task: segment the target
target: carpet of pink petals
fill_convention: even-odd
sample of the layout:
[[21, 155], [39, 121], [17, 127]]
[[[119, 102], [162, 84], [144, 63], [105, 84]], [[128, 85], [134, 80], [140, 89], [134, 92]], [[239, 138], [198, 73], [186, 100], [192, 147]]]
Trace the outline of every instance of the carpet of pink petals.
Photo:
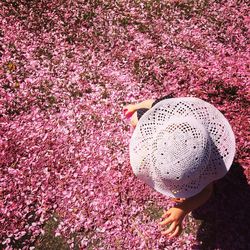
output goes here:
[[0, 245], [5, 249], [31, 249], [38, 236], [44, 235], [43, 225], [54, 214], [60, 218], [56, 236], [63, 235], [72, 249], [77, 246], [84, 249], [198, 249], [200, 244], [196, 236], [196, 221], [190, 215], [183, 224], [188, 226], [178, 239], [170, 239], [161, 236], [159, 225], [160, 218], [149, 212], [152, 207], [160, 213], [171, 205], [167, 198], [157, 193], [136, 179], [131, 170], [128, 147], [133, 130], [121, 112], [124, 105], [151, 98], [158, 98], [169, 93], [179, 96], [194, 96], [212, 103], [228, 118], [236, 135], [237, 151], [235, 159], [241, 166], [249, 183], [249, 158], [248, 131], [249, 99], [250, 43], [250, 8], [246, 0], [202, 1], [162, 0], [129, 0], [113, 1], [109, 0], [73, 1], [56, 0], [48, 1], [17, 1], [8, 0], [0, 2], [0, 187]]

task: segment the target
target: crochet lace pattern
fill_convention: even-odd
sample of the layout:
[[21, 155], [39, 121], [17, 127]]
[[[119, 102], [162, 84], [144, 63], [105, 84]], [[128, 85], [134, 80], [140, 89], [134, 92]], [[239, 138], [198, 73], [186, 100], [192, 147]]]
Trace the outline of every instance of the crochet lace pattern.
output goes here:
[[161, 193], [171, 197], [188, 198], [198, 193], [207, 185], [213, 181], [223, 177], [229, 169], [232, 163], [235, 153], [235, 137], [231, 127], [227, 120], [221, 112], [212, 105], [200, 99], [192, 97], [182, 97], [178, 98], [170, 98], [159, 101], [141, 117], [135, 129], [131, 138], [129, 147], [130, 155], [130, 162], [135, 175], [153, 188]]

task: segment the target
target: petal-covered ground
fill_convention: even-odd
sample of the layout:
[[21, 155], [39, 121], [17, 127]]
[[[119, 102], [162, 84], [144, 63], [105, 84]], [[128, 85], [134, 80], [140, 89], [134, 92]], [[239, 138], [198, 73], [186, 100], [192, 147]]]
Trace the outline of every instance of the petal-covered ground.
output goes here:
[[[70, 247], [76, 249], [249, 249], [249, 185], [250, 180], [249, 163], [249, 123], [250, 29], [249, 4], [247, 0], [202, 1], [174, 0], [125, 0], [118, 1], [96, 0], [68, 1], [64, 0], [22, 1], [5, 0], [0, 3], [0, 205], [0, 249], [66, 249]], [[157, 97], [173, 92], [174, 96], [195, 96], [212, 103], [228, 118], [236, 135], [237, 153], [230, 173], [217, 184], [214, 195], [208, 203], [186, 218], [184, 233], [177, 239], [170, 240], [161, 236], [158, 224], [162, 211], [172, 205], [166, 198], [146, 186], [134, 177], [129, 162], [128, 144], [133, 131], [122, 113], [123, 105]], [[44, 243], [48, 230], [48, 223], [53, 224], [55, 239], [61, 239], [61, 243]]]

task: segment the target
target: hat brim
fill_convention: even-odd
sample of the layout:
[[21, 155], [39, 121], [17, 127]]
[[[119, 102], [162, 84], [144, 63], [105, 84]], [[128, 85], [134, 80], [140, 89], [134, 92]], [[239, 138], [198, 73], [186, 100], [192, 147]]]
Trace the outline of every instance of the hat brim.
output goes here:
[[[193, 196], [198, 193], [210, 183], [223, 177], [229, 171], [235, 155], [235, 137], [232, 129], [228, 121], [222, 113], [215, 107], [209, 103], [198, 98], [192, 97], [181, 97], [179, 98], [173, 98], [162, 100], [146, 112], [144, 114], [140, 119], [132, 135], [129, 146], [130, 162], [134, 173], [142, 180], [159, 192], [170, 197], [183, 198], [187, 198]], [[158, 177], [155, 171], [152, 169], [150, 164], [151, 148], [153, 140], [153, 135], [162, 129], [166, 123], [170, 121], [174, 117], [184, 118], [189, 117], [197, 120], [204, 125], [208, 132], [211, 139], [211, 152], [209, 162], [204, 170], [201, 172], [196, 184], [199, 185], [194, 189], [190, 188], [178, 193], [174, 193], [166, 187], [165, 189], [159, 188], [156, 181]]]

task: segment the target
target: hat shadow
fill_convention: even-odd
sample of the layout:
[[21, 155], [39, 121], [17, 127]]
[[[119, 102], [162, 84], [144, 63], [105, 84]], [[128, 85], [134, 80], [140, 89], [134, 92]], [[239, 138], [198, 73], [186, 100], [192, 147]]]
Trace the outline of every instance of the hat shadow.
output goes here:
[[217, 249], [224, 250], [243, 250], [250, 249], [250, 193], [250, 187], [245, 176], [242, 168], [239, 163], [234, 162], [229, 171], [223, 178], [215, 182], [213, 194], [207, 203], [192, 212], [193, 217], [196, 219], [201, 220], [201, 224], [198, 229], [197, 234], [197, 240], [200, 244], [192, 249], [211, 250]]

